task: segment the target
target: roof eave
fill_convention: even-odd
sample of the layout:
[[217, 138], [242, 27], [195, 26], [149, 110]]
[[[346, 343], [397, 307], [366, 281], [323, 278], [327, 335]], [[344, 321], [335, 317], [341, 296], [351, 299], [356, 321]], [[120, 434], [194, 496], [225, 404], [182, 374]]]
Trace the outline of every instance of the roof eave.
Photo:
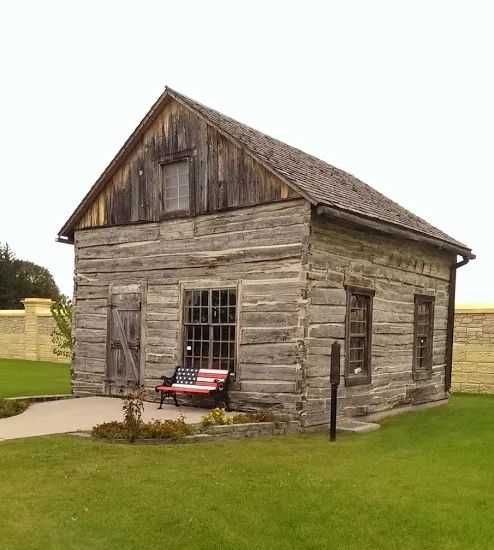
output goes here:
[[374, 230], [379, 232], [428, 244], [462, 256], [469, 259], [475, 259], [476, 257], [469, 248], [426, 235], [422, 233], [413, 231], [390, 223], [360, 216], [328, 205], [318, 204], [316, 210], [317, 214], [327, 216], [336, 219], [343, 220], [352, 224]]

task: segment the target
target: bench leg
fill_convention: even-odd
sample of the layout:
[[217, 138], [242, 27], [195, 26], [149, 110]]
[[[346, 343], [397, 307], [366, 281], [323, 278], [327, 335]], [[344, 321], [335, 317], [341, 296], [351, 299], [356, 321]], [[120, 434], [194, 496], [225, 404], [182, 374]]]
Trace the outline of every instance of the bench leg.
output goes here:
[[220, 405], [223, 405], [226, 411], [230, 410], [228, 393], [227, 386], [222, 390], [216, 390], [212, 392], [212, 396], [214, 401], [214, 407], [220, 407]]
[[177, 400], [176, 393], [174, 392], [167, 392], [163, 391], [161, 392], [160, 403], [158, 409], [162, 409], [162, 406], [166, 397], [170, 397], [170, 395], [173, 399], [176, 407], [177, 407], [181, 406], [179, 405]]

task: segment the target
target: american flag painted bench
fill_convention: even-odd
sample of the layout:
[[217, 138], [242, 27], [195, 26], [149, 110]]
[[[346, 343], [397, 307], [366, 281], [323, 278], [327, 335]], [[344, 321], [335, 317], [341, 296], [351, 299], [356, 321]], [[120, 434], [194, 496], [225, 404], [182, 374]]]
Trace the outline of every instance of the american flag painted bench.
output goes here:
[[213, 397], [216, 406], [223, 402], [225, 407], [229, 409], [228, 394], [228, 383], [229, 371], [216, 369], [202, 369], [191, 367], [185, 367], [177, 366], [175, 372], [172, 377], [163, 377], [164, 383], [155, 387], [155, 391], [161, 393], [159, 409], [161, 409], [165, 398], [172, 397], [176, 406], [179, 407], [176, 395], [178, 393], [203, 394], [207, 394]]

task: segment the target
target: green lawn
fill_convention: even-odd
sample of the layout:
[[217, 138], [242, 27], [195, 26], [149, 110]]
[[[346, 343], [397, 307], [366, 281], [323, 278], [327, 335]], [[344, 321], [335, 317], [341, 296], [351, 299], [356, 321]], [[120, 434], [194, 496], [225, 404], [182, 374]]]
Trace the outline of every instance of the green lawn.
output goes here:
[[454, 396], [449, 406], [394, 417], [384, 422], [381, 430], [367, 434], [340, 436], [336, 444], [329, 444], [327, 436], [318, 434], [178, 446], [147, 447], [97, 443], [68, 436], [55, 436], [0, 443], [0, 530], [3, 548], [56, 549], [134, 549], [149, 548], [217, 550], [284, 549], [356, 549], [361, 550], [494, 549], [494, 396]]
[[0, 398], [4, 397], [8, 397], [70, 393], [70, 366], [66, 364], [47, 362], [28, 361], [13, 359], [0, 359]]

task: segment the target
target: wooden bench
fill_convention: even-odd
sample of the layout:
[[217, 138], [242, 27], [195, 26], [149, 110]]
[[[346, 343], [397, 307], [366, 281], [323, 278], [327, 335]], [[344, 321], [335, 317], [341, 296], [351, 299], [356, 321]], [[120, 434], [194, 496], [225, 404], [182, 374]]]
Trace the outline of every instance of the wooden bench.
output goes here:
[[172, 397], [176, 406], [179, 406], [177, 400], [176, 393], [192, 394], [206, 394], [212, 396], [217, 407], [223, 402], [227, 410], [229, 409], [228, 392], [228, 384], [229, 370], [203, 369], [177, 366], [175, 371], [172, 377], [163, 377], [164, 383], [155, 387], [155, 391], [161, 393], [159, 409], [161, 409], [165, 398]]

